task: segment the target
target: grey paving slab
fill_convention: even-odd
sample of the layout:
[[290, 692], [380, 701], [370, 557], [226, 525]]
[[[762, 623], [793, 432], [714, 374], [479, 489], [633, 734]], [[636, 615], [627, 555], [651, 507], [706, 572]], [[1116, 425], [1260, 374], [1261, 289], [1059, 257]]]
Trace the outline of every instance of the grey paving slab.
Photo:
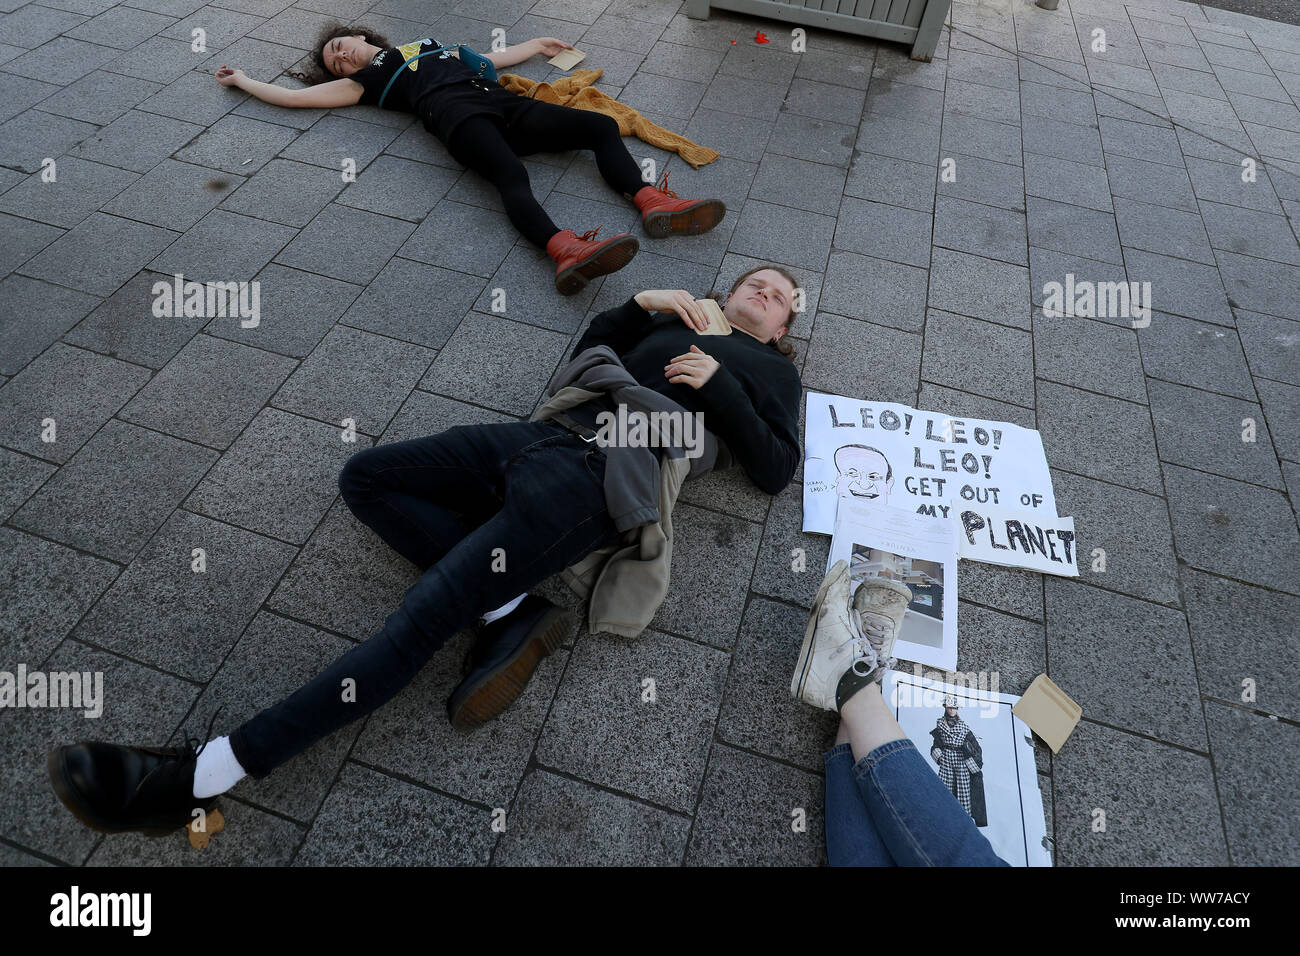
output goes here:
[[132, 110], [83, 139], [71, 151], [72, 155], [143, 173], [187, 143], [204, 129], [201, 125], [140, 110]]
[[1137, 331], [1142, 354], [1142, 363], [1147, 376], [1246, 399], [1254, 398], [1255, 390], [1239, 337], [1244, 334], [1240, 315], [1238, 321], [1238, 336], [1230, 329], [1161, 313], [1152, 316], [1150, 325]]
[[117, 414], [123, 420], [218, 449], [228, 448], [286, 378], [294, 371], [296, 362], [286, 357], [203, 334], [197, 335]]
[[1300, 324], [1274, 316], [1242, 311], [1236, 313], [1238, 329], [1251, 371], [1255, 375], [1300, 385]]
[[1167, 464], [1163, 468], [1178, 557], [1193, 567], [1282, 591], [1300, 594], [1300, 535], [1296, 531], [1286, 499], [1276, 491]]
[[[368, 638], [379, 629], [387, 615], [400, 604], [403, 595], [418, 576], [415, 567], [388, 547], [378, 536], [352, 517], [342, 500], [336, 502], [314, 532], [267, 601], [268, 608], [358, 640]], [[336, 601], [330, 581], [338, 580], [340, 574], [356, 585], [348, 601]]]
[[941, 196], [936, 203], [934, 221], [934, 244], [945, 248], [1021, 265], [1028, 266], [1025, 215], [1020, 212], [949, 197]]
[[508, 866], [657, 866], [679, 865], [683, 857], [691, 820], [543, 770], [532, 770], [523, 780], [506, 828], [493, 857], [493, 864]]
[[1188, 157], [1187, 169], [1195, 196], [1200, 199], [1275, 214], [1280, 213], [1281, 209], [1265, 168], [1257, 167], [1255, 182], [1244, 181], [1242, 177], [1245, 171], [1239, 161], [1230, 163]]
[[45, 182], [43, 173], [35, 174], [9, 189], [0, 198], [0, 211], [70, 229], [111, 200], [138, 179], [135, 174], [109, 166], [68, 156], [58, 160], [55, 168], [58, 179], [53, 183]]
[[761, 538], [761, 525], [687, 505], [681, 505], [674, 509], [674, 555], [682, 567], [698, 568], [701, 572], [688, 576], [677, 576], [671, 581], [668, 594], [651, 622], [652, 627], [689, 637], [716, 647], [730, 648], [734, 643], [746, 594], [736, 582], [750, 579]]
[[[0, 564], [6, 583], [0, 602], [0, 652], [10, 665], [23, 661], [31, 669], [37, 669], [117, 576], [121, 568], [110, 562], [11, 528], [0, 528], [0, 540], [5, 544], [0, 553]], [[31, 469], [21, 473], [11, 460], [20, 457], [6, 451], [4, 460], [4, 488], [8, 494], [25, 478], [31, 484]]]
[[[345, 765], [293, 862], [304, 866], [376, 865], [455, 865], [486, 864], [497, 835], [492, 829], [493, 816], [488, 809], [472, 806], [349, 762]], [[359, 844], [355, 835], [364, 831], [368, 838]]]
[[1300, 707], [1295, 658], [1291, 648], [1295, 616], [1300, 609], [1300, 601], [1293, 597], [1252, 587], [1185, 568], [1181, 575], [1201, 691], [1206, 696], [1293, 720]]
[[1232, 314], [1225, 291], [1226, 285], [1218, 270], [1211, 266], [1173, 257], [1127, 248], [1124, 256], [1129, 281], [1151, 284], [1151, 304], [1153, 309], [1222, 325], [1232, 325]]
[[[85, 642], [191, 680], [209, 681], [295, 554], [293, 547], [178, 509], [163, 525], [78, 626], [74, 636]], [[203, 552], [198, 570], [196, 548]]]
[[[914, 162], [855, 150], [846, 182], [842, 180], [844, 195], [875, 202], [885, 202], [923, 211], [932, 211], [935, 198], [935, 167], [930, 164]], [[765, 157], [764, 166], [769, 163]]]
[[1025, 153], [1052, 157], [1095, 166], [1102, 166], [1106, 163], [1098, 130], [1093, 125], [1079, 125], [1036, 115], [1027, 115], [1022, 118], [1023, 132], [1023, 144]]
[[180, 316], [154, 316], [152, 306], [156, 297], [153, 290], [157, 282], [173, 285], [173, 277], [142, 270], [107, 299], [94, 299], [99, 305], [62, 337], [65, 343], [78, 346], [138, 365], [161, 369], [203, 325], [206, 319]]
[[432, 361], [435, 353], [428, 349], [355, 329], [340, 326], [333, 329], [282, 385], [271, 400], [275, 407], [324, 421], [343, 423], [350, 420], [358, 431], [372, 435], [381, 433]]
[[728, 109], [711, 109], [706, 106], [698, 108], [690, 121], [682, 131], [683, 135], [695, 142], [707, 145], [724, 156], [755, 163], [762, 158], [773, 126], [773, 121], [739, 114]]
[[590, 634], [577, 641], [538, 744], [537, 761], [546, 766], [673, 810], [688, 812], [694, 809], [720, 705], [728, 660], [727, 653], [649, 630], [636, 639]]
[[268, 220], [289, 226], [300, 227], [307, 225], [326, 205], [336, 198], [345, 187], [340, 175], [317, 166], [273, 158], [247, 179], [238, 179], [230, 183], [232, 187], [220, 201], [223, 210]]
[[[929, 162], [939, 155], [940, 131], [934, 123], [919, 123], [915, 117], [867, 111], [863, 117], [852, 145], [860, 151], [911, 161]], [[944, 155], [950, 155], [955, 151], [981, 156], [977, 151], [966, 148], [960, 144], [951, 144], [945, 148]]]
[[25, 274], [101, 296], [110, 295], [179, 236], [176, 232], [95, 212], [22, 265]]
[[[1228, 862], [1214, 776], [1208, 757], [1083, 720], [1076, 728], [1063, 750], [1053, 758], [1053, 798], [1057, 865], [1076, 866], [1122, 865], [1221, 866]], [[1094, 829], [1098, 808], [1105, 813], [1105, 830]]]
[[443, 347], [483, 287], [484, 279], [402, 258], [394, 257], [341, 318], [343, 323], [404, 341], [434, 348]]
[[1234, 307], [1296, 319], [1300, 319], [1300, 301], [1294, 293], [1300, 286], [1300, 267], [1236, 254], [1220, 250], [1216, 254], [1223, 287]]
[[117, 834], [101, 842], [85, 863], [89, 866], [101, 867], [152, 866], [181, 867], [229, 867], [284, 866], [289, 864], [294, 849], [302, 839], [304, 830], [289, 820], [262, 811], [230, 797], [224, 797], [216, 804], [225, 821], [225, 826], [202, 851], [195, 851], [183, 829], [163, 838], [152, 838], [137, 834]]
[[1131, 200], [1116, 198], [1114, 205], [1120, 238], [1124, 246], [1212, 265], [1216, 263], [1206, 234], [1206, 229], [1199, 214]]
[[184, 502], [187, 509], [264, 534], [301, 545], [306, 541], [337, 495], [337, 475], [348, 456], [368, 445], [370, 440], [360, 433], [350, 442], [344, 439], [345, 430], [274, 409], [263, 408]]
[[1031, 408], [1034, 403], [1034, 386], [1033, 369], [1026, 367], [1023, 356], [1034, 348], [1034, 338], [1027, 332], [981, 320], [930, 309], [927, 316], [921, 375], [925, 380], [952, 387], [961, 386], [965, 391], [997, 398]]
[[1021, 81], [1019, 88], [1019, 102], [1021, 113], [1026, 116], [1034, 115], [1085, 126], [1097, 126], [1097, 120], [1094, 102], [1089, 92], [1052, 83], [1029, 82]]
[[847, 396], [910, 404], [914, 401], [920, 373], [922, 342], [920, 335], [822, 312], [817, 318], [808, 358], [803, 371], [803, 383], [808, 388]]
[[1201, 206], [1206, 229], [1209, 234], [1209, 242], [1214, 248], [1239, 255], [1271, 260], [1295, 266], [1300, 264], [1300, 247], [1286, 217], [1270, 215], [1254, 210], [1202, 201]]
[[1037, 391], [1038, 424], [1048, 458], [1057, 467], [1094, 478], [1157, 494], [1162, 490], [1159, 467], [1149, 411], [1145, 406], [1040, 380]]
[[244, 181], [242, 177], [229, 175], [212, 169], [166, 159], [145, 175], [136, 179], [112, 201], [101, 204], [104, 212], [166, 228], [183, 231], [191, 228]]
[[517, 241], [513, 229], [504, 214], [473, 206], [444, 200], [439, 202], [399, 249], [399, 255], [448, 269], [486, 277], [492, 275]]
[[1018, 124], [1001, 123], [956, 113], [945, 115], [941, 145], [946, 156], [955, 151], [981, 158], [1015, 165], [1022, 164], [1021, 131]]
[[[936, 115], [942, 111], [944, 106], [944, 96], [943, 91], [912, 84], [877, 78], [868, 88], [865, 111], [873, 116], [888, 115], [907, 117], [922, 113]], [[990, 92], [1000, 92], [990, 87]]]
[[192, 69], [205, 58], [205, 54], [194, 52], [190, 42], [169, 39], [155, 36], [144, 40], [103, 65], [102, 70], [152, 81], [162, 85], [169, 84]]
[[210, 466], [217, 455], [208, 449], [116, 421], [110, 421], [53, 478], [10, 519], [12, 524], [122, 563], [129, 561]]
[[803, 485], [793, 482], [772, 500], [755, 566], [751, 588], [757, 593], [809, 608], [823, 577], [829, 552], [830, 536], [802, 532], [802, 505]]
[[[1152, 413], [1161, 460], [1224, 476], [1282, 489], [1283, 485], [1271, 437], [1259, 404], [1188, 388], [1181, 385], [1152, 381], [1149, 386]], [[1249, 421], [1254, 423], [1254, 441], [1250, 440]]]
[[961, 79], [980, 84], [1005, 89], [1015, 89], [1020, 81], [1016, 62], [999, 55], [992, 56], [972, 51], [958, 50], [950, 54], [948, 76], [953, 79]]
[[842, 168], [809, 162], [779, 155], [764, 156], [748, 193], [755, 199], [823, 215], [835, 216], [839, 212], [841, 199], [845, 188], [845, 173]]
[[1214, 702], [1206, 702], [1206, 718], [1215, 755], [1215, 773], [1232, 863], [1241, 866], [1285, 866], [1300, 850], [1300, 829], [1296, 824], [1297, 799], [1287, 781], [1295, 778], [1297, 730], [1296, 726]]
[[[249, 97], [248, 93], [219, 84], [211, 74], [195, 71], [184, 74], [141, 103], [138, 108], [143, 111], [182, 120], [201, 123], [205, 126], [216, 122]], [[272, 134], [268, 131], [264, 131], [268, 137]]]
[[932, 253], [928, 306], [932, 308], [1028, 329], [1031, 323], [1029, 307], [1029, 270], [1020, 266], [955, 251], [936, 249]]
[[7, 413], [0, 425], [0, 441], [11, 448], [60, 464], [67, 462], [96, 432], [113, 415], [149, 380], [148, 370], [81, 349], [55, 343], [0, 389]]
[[95, 70], [118, 55], [117, 49], [64, 36], [59, 36], [7, 62], [4, 69], [8, 72], [39, 79], [46, 79], [55, 75], [64, 83], [71, 83]]
[[[928, 212], [906, 209], [897, 206], [846, 198], [842, 203], [834, 230], [834, 247], [884, 260], [890, 260], [922, 268], [930, 266], [931, 216]], [[769, 231], [776, 223], [768, 222], [763, 224]], [[941, 224], [936, 216], [936, 230]], [[944, 237], [936, 235], [935, 242]]]
[[[818, 773], [823, 767], [822, 754], [833, 742], [838, 722], [834, 713], [814, 708], [790, 695], [791, 675], [795, 670], [808, 614], [805, 610], [762, 599], [752, 601], [745, 614], [726, 684], [726, 691], [718, 721], [718, 738], [748, 751], [761, 753]], [[804, 573], [819, 582], [824, 563]]]
[[505, 290], [503, 316], [556, 331], [570, 333], [578, 329], [599, 288], [599, 282], [589, 285], [579, 293], [568, 297], [557, 297], [554, 287], [555, 263], [548, 258], [540, 257], [530, 246], [516, 245], [505, 258], [487, 283], [475, 304], [477, 310], [486, 314], [491, 313], [494, 290]]
[[[1184, 614], [1059, 577], [1046, 580], [1046, 598], [1049, 677], [1076, 701], [1083, 701], [1090, 719], [1196, 750], [1207, 749], [1193, 656]], [[1117, 658], [1125, 661], [1123, 669], [1110, 666]]]
[[14, 374], [43, 351], [100, 302], [99, 298], [12, 273], [0, 281], [0, 372]]
[[5, 449], [0, 449], [0, 520], [7, 518], [35, 492], [57, 468], [52, 464]]
[[131, 109], [162, 88], [162, 84], [102, 70], [96, 70], [75, 81], [39, 103], [42, 111], [92, 123], [107, 123]]
[[[939, 170], [937, 190], [939, 196], [965, 200], [1013, 210], [1024, 210], [1026, 185], [1024, 169], [1019, 165], [1007, 164], [960, 154], [952, 154], [943, 156], [943, 160], [952, 159], [951, 176], [945, 180], [942, 163]], [[933, 185], [935, 171], [932, 167], [929, 174]]]
[[[411, 223], [331, 202], [274, 257], [277, 263], [353, 283], [367, 284], [377, 276], [387, 261], [414, 231]], [[364, 243], [355, 240], [361, 234], [367, 237]]]
[[1050, 156], [1042, 156], [1027, 152], [1025, 156], [1025, 190], [1027, 195], [1055, 200], [1069, 204], [1107, 212], [1113, 209], [1108, 178], [1104, 168]]
[[1147, 403], [1147, 391], [1136, 331], [1081, 317], [1047, 317], [1035, 312], [1033, 334], [1034, 368], [1038, 377], [1140, 403]]
[[1115, 217], [1110, 213], [1030, 196], [1027, 200], [1029, 242], [1036, 247], [1105, 262], [1120, 263], [1124, 261], [1122, 255]]
[[1271, 435], [1279, 456], [1284, 459], [1300, 460], [1300, 430], [1297, 426], [1296, 417], [1300, 410], [1300, 388], [1287, 384], [1261, 379], [1256, 384], [1265, 416], [1272, 426]]
[[[448, 344], [439, 354], [420, 383], [420, 388], [454, 397], [468, 398], [477, 403], [509, 413], [526, 416], [533, 408], [542, 389], [565, 353], [569, 341], [565, 335], [511, 321], [497, 316], [471, 312], [465, 318]], [[506, 376], [499, 375], [504, 368], [510, 370]]]
[[23, 5], [17, 9], [7, 7], [4, 23], [9, 42], [28, 48], [36, 47], [68, 30], [74, 29], [88, 20], [87, 16], [73, 12], [37, 4]]
[[926, 283], [926, 270], [846, 252], [834, 252], [830, 256], [820, 303], [821, 308], [875, 323], [911, 331], [920, 331], [924, 322], [923, 306]]
[[58, 708], [10, 710], [0, 722], [0, 776], [6, 797], [0, 823], [0, 833], [7, 839], [67, 864], [82, 864], [102, 837], [79, 822], [58, 800], [48, 782], [46, 754], [55, 747], [88, 739], [133, 741], [143, 745], [162, 746], [184, 717], [199, 693], [196, 686], [110, 654], [67, 641], [42, 667], [52, 671], [102, 673], [103, 713], [97, 718], [86, 719], [84, 710]]
[[[819, 776], [720, 744], [714, 744], [686, 857], [686, 865], [819, 865], [825, 862], [823, 805], [825, 789]], [[797, 833], [793, 825], [801, 816], [806, 828]]]
[[[0, 72], [0, 96], [4, 105], [0, 109], [0, 122], [4, 122], [21, 113], [31, 106], [50, 96], [59, 90], [59, 85], [10, 73]], [[7, 62], [22, 52], [22, 48], [6, 46], [5, 58], [3, 62]]]
[[[995, 680], [998, 691], [1004, 693], [1023, 694], [1035, 677], [1047, 671], [1046, 642], [1043, 623], [993, 610], [964, 600], [959, 602], [958, 612], [959, 644], [956, 670], [964, 674], [984, 674], [991, 690]], [[943, 672], [904, 662], [900, 668], [942, 679], [951, 677]]]
[[259, 322], [254, 326], [244, 327], [245, 319], [217, 316], [205, 328], [208, 334], [298, 358], [310, 352], [362, 291], [360, 286], [271, 263], [258, 272], [255, 279], [259, 284]]

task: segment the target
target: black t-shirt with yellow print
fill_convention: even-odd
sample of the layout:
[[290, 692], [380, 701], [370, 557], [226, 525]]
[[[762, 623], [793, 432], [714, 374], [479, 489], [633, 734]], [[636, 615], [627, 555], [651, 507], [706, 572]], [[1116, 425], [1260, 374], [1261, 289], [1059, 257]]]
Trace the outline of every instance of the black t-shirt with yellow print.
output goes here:
[[394, 74], [398, 74], [384, 101], [383, 108], [413, 113], [422, 119], [426, 128], [445, 141], [461, 120], [477, 113], [499, 113], [501, 106], [520, 99], [498, 85], [479, 77], [457, 57], [454, 48], [416, 59], [421, 53], [428, 53], [443, 45], [429, 37], [384, 50], [376, 56], [370, 65], [348, 77], [364, 85], [364, 91], [359, 102], [376, 106]]

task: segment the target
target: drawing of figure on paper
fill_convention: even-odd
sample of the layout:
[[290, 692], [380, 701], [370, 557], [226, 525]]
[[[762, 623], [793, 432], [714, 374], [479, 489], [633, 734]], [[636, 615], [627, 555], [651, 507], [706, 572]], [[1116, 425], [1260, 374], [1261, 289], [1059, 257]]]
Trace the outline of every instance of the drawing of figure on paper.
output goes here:
[[852, 498], [882, 505], [886, 505], [893, 485], [893, 474], [892, 467], [883, 453], [876, 448], [859, 444], [850, 444], [836, 448], [834, 460], [838, 475], [836, 482], [836, 495], [841, 498]]

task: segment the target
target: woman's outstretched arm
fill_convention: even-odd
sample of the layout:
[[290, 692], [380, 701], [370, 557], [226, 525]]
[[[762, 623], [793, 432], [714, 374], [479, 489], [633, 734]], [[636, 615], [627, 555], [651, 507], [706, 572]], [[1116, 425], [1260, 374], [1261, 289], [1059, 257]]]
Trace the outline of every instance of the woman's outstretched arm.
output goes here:
[[554, 57], [564, 50], [573, 48], [571, 44], [552, 37], [541, 37], [508, 47], [501, 51], [484, 54], [498, 70], [519, 64], [539, 54], [549, 57]]
[[223, 64], [216, 74], [217, 81], [225, 86], [233, 86], [250, 93], [259, 99], [274, 105], [302, 108], [329, 108], [353, 105], [359, 101], [365, 88], [362, 84], [347, 78], [342, 78], [302, 89], [293, 90], [251, 79], [240, 69], [232, 69]]

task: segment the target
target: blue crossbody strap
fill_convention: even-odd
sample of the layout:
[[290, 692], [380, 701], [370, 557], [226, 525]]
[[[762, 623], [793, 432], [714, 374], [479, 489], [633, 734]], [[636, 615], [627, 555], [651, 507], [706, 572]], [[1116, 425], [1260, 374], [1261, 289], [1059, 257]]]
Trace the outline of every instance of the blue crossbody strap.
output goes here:
[[496, 71], [491, 61], [463, 45], [449, 45], [422, 53], [404, 62], [392, 75], [378, 101], [378, 106], [382, 107], [388, 94], [399, 75], [405, 69], [409, 63], [424, 57], [442, 53], [459, 47], [462, 52], [461, 59], [471, 70], [493, 82], [497, 81]]

